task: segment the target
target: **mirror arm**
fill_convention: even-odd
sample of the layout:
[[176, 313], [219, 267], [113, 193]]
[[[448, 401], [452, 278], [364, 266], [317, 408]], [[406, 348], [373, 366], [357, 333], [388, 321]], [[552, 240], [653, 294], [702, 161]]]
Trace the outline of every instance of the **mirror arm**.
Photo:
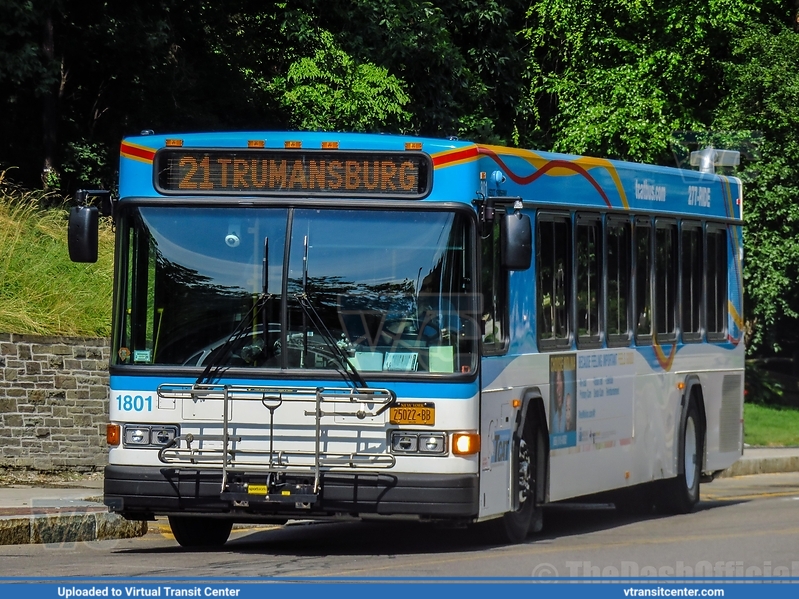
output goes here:
[[75, 201], [78, 206], [88, 206], [90, 198], [98, 197], [101, 198], [99, 206], [99, 211], [102, 216], [113, 216], [115, 202], [111, 195], [111, 190], [94, 190], [78, 189], [75, 194]]

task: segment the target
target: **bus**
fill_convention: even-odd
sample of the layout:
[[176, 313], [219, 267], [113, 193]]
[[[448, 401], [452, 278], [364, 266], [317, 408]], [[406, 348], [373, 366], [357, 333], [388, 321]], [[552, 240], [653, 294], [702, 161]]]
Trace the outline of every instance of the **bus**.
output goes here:
[[517, 543], [542, 527], [542, 505], [611, 492], [620, 506], [654, 506], [673, 513], [689, 512], [698, 501], [700, 485], [737, 461], [743, 451], [742, 188], [739, 179], [707, 172], [479, 144], [455, 139], [433, 139], [394, 135], [309, 132], [253, 132], [162, 135], [147, 131], [121, 142], [118, 196], [82, 190], [69, 218], [70, 255], [77, 262], [96, 261], [98, 216], [111, 214], [117, 234], [104, 501], [110, 510], [134, 521], [166, 516], [180, 546], [218, 546], [226, 543], [233, 523], [387, 518], [471, 526], [501, 543]]

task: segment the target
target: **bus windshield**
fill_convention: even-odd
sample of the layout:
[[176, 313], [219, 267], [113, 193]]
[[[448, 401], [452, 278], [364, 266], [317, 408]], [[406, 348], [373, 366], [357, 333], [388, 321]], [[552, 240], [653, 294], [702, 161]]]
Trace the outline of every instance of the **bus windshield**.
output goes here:
[[118, 221], [121, 238], [113, 348], [114, 365], [208, 367], [319, 370], [341, 370], [344, 355], [360, 373], [403, 373], [466, 374], [475, 372], [480, 327], [474, 292], [473, 228], [466, 216], [449, 211], [400, 211], [372, 210], [139, 206], [127, 208]]

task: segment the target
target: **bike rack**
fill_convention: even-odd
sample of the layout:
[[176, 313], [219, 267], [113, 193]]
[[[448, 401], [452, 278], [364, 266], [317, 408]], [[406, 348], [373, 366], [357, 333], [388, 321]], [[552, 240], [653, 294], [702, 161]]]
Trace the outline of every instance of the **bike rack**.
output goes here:
[[[158, 397], [166, 399], [222, 401], [222, 434], [181, 434], [159, 451], [159, 459], [164, 463], [174, 465], [189, 465], [201, 469], [222, 469], [221, 495], [233, 501], [260, 501], [286, 503], [314, 503], [319, 493], [322, 469], [339, 467], [360, 468], [389, 468], [395, 465], [395, 457], [387, 453], [331, 453], [322, 451], [322, 438], [323, 419], [335, 416], [363, 419], [380, 416], [397, 401], [395, 393], [389, 389], [338, 387], [295, 387], [195, 384], [161, 384], [157, 390]], [[275, 412], [283, 406], [295, 402], [305, 403], [314, 408], [304, 410], [303, 414], [314, 418], [314, 451], [275, 449]], [[235, 446], [243, 437], [230, 433], [230, 414], [234, 402], [260, 402], [269, 412], [269, 450], [243, 450]], [[265, 476], [268, 484], [279, 474], [314, 475], [313, 486], [296, 485], [294, 489], [285, 489], [279, 494], [269, 493], [255, 497], [245, 491], [232, 491], [227, 480], [232, 469], [244, 468]], [[203, 447], [208, 442], [221, 442], [221, 448]]]

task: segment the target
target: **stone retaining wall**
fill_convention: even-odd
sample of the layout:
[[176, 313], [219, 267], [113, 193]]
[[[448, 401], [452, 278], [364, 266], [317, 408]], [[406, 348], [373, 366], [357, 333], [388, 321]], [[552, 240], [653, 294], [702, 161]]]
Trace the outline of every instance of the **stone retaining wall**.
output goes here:
[[0, 466], [46, 470], [70, 470], [87, 471], [101, 468], [107, 463], [106, 426], [108, 415], [108, 385], [109, 339], [98, 338], [43, 337], [30, 335], [0, 334]]

